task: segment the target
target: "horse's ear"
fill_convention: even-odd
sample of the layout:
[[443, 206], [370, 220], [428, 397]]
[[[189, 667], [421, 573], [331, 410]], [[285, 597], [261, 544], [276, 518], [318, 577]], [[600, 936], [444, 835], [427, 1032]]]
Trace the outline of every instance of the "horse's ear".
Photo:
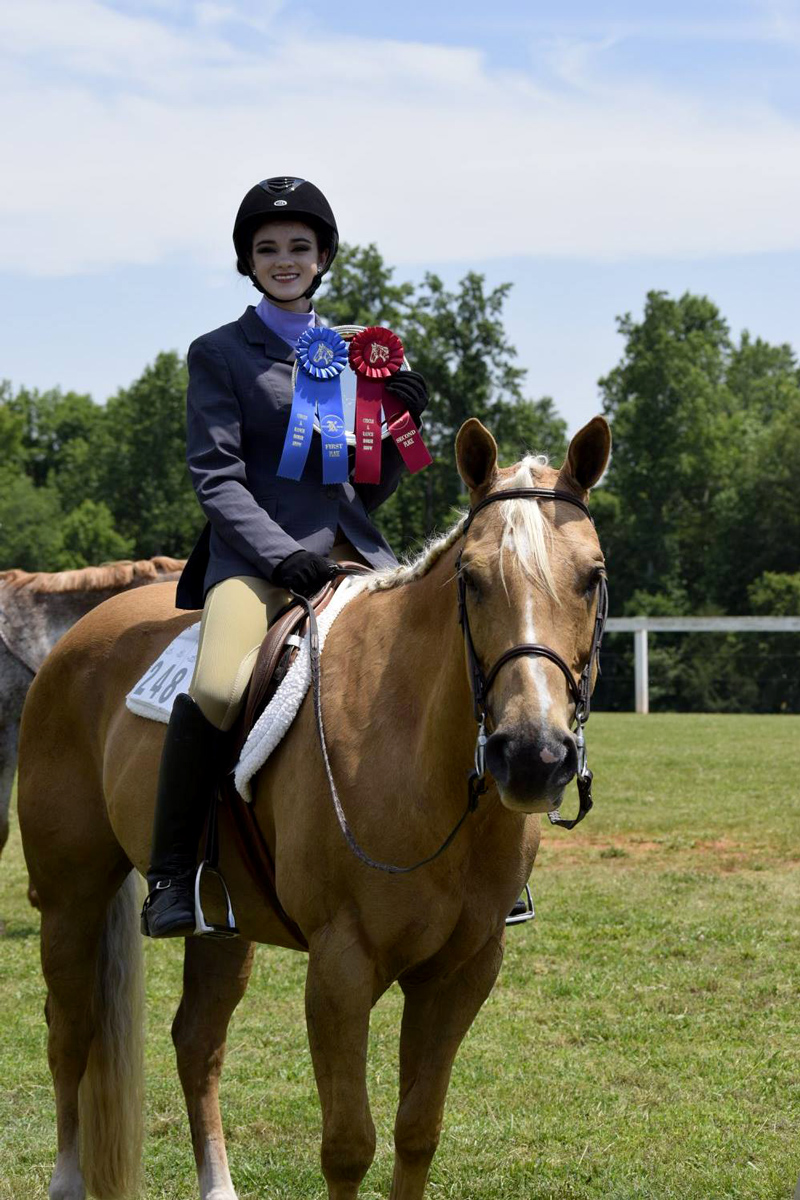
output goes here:
[[596, 416], [576, 433], [572, 439], [561, 472], [567, 476], [570, 482], [584, 492], [588, 492], [602, 476], [608, 463], [611, 449], [611, 432], [607, 420], [602, 416]]
[[497, 445], [492, 435], [477, 418], [470, 418], [462, 426], [457, 434], [455, 447], [457, 467], [461, 478], [470, 491], [481, 490], [491, 483], [495, 475], [497, 466]]

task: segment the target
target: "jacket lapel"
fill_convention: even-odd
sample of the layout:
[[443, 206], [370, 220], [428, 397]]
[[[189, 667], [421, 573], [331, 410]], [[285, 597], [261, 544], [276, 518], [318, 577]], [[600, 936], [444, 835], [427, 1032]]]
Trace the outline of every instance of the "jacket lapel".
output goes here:
[[295, 352], [287, 343], [266, 326], [256, 312], [255, 307], [249, 306], [237, 322], [248, 341], [263, 346], [268, 357], [280, 361], [292, 363], [295, 359]]

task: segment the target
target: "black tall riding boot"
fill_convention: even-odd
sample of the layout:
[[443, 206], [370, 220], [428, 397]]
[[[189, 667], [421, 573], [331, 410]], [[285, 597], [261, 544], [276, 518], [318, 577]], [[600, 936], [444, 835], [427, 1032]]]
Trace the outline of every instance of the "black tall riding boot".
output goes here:
[[141, 913], [142, 934], [153, 937], [185, 937], [195, 932], [194, 885], [200, 839], [217, 785], [225, 766], [229, 737], [209, 722], [193, 699], [187, 693], [180, 693], [174, 701], [161, 757], [151, 850], [151, 863], [147, 878], [150, 890]]

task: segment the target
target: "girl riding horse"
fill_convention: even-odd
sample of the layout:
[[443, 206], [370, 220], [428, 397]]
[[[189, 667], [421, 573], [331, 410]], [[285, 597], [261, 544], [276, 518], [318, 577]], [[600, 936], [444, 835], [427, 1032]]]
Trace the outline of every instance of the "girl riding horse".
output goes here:
[[[182, 937], [195, 932], [193, 885], [199, 839], [227, 755], [228, 733], [237, 717], [268, 624], [296, 592], [310, 598], [332, 578], [339, 560], [360, 561], [379, 569], [397, 561], [369, 515], [396, 490], [404, 464], [393, 442], [385, 448], [379, 484], [324, 483], [320, 453], [310, 453], [302, 480], [282, 478], [278, 471], [291, 411], [293, 362], [299, 337], [321, 322], [310, 301], [336, 256], [339, 239], [334, 213], [322, 192], [307, 180], [279, 176], [257, 183], [244, 197], [235, 220], [233, 236], [239, 274], [248, 277], [263, 297], [237, 320], [198, 338], [188, 350], [187, 463], [207, 523], [178, 583], [177, 608], [203, 610], [195, 671], [188, 691], [175, 698], [161, 758], [148, 878], [149, 892], [141, 915], [142, 933], [152, 937]], [[417, 425], [428, 398], [424, 380], [417, 372], [405, 371], [391, 376], [384, 386], [407, 408]]]

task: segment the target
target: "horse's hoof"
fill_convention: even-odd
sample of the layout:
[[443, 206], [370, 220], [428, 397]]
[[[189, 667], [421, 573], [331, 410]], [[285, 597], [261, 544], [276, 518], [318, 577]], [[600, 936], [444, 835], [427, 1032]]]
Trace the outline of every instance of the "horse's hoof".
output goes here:
[[49, 1200], [86, 1200], [86, 1189], [80, 1169], [73, 1162], [64, 1166], [56, 1165], [51, 1180], [48, 1192]]

